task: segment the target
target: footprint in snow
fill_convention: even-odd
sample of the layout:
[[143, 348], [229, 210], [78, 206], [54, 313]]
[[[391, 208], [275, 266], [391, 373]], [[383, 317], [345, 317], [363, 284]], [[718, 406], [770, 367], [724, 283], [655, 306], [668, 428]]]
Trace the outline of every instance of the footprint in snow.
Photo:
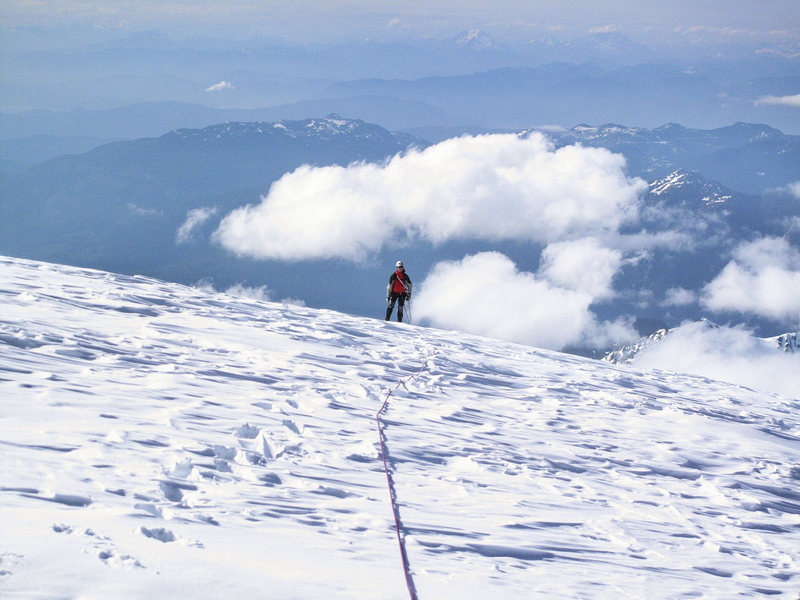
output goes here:
[[176, 538], [173, 532], [165, 528], [155, 528], [151, 529], [141, 526], [140, 531], [144, 536], [159, 541], [163, 543], [167, 543], [176, 541]]
[[10, 569], [23, 561], [24, 555], [8, 552], [0, 553], [0, 578], [11, 575], [14, 573]]
[[196, 540], [188, 540], [175, 535], [175, 533], [168, 529], [164, 528], [147, 528], [143, 526], [139, 528], [139, 532], [146, 537], [164, 543], [180, 542], [181, 543], [193, 547], [202, 548], [204, 547], [202, 543]]
[[121, 555], [117, 554], [111, 549], [101, 549], [96, 556], [107, 565], [112, 567], [135, 568], [146, 568], [139, 560], [132, 556], [128, 555]]
[[121, 555], [117, 553], [111, 538], [108, 536], [99, 534], [90, 528], [81, 528], [77, 529], [71, 526], [61, 523], [54, 523], [51, 527], [54, 532], [70, 535], [81, 535], [88, 539], [87, 551], [91, 554], [95, 552], [98, 558], [108, 566], [130, 568], [145, 568], [143, 564], [134, 557], [127, 555]]

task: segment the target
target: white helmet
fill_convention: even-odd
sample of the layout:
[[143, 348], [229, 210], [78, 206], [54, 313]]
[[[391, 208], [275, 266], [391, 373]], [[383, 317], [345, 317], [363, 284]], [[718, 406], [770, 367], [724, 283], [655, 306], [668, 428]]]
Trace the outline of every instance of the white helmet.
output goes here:
[[404, 267], [403, 262], [399, 260], [396, 263], [396, 268], [399, 268]]

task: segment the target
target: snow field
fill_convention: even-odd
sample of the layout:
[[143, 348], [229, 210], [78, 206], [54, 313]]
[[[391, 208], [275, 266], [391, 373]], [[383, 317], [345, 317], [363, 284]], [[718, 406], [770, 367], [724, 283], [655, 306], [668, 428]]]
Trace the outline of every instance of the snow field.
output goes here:
[[153, 280], [0, 257], [0, 441], [5, 459], [0, 473], [0, 589], [3, 597], [147, 598], [151, 597], [388, 598], [407, 598], [374, 417], [389, 390], [393, 390], [382, 419], [408, 556], [419, 598], [671, 598], [796, 597], [800, 591], [800, 403], [711, 380], [662, 372], [646, 373], [576, 357], [476, 337], [222, 295]]

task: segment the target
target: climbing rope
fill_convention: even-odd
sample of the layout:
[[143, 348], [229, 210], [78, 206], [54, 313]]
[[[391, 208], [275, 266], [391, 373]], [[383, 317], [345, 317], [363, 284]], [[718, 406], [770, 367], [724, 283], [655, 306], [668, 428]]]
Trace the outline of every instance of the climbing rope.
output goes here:
[[396, 386], [388, 391], [381, 407], [376, 414], [376, 419], [384, 469], [386, 475], [394, 518], [395, 526], [407, 587], [411, 600], [419, 600], [411, 572], [409, 561], [401, 529], [401, 522], [398, 509], [396, 492], [387, 461], [386, 438], [381, 417], [388, 404], [390, 397], [401, 386], [405, 386], [406, 382], [414, 379], [427, 367], [427, 355], [422, 365], [415, 373], [398, 382]]

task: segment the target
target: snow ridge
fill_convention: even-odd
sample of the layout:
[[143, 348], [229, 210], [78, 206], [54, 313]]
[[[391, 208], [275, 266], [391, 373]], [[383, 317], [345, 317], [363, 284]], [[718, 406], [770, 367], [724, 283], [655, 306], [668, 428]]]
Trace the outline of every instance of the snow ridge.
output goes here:
[[467, 335], [211, 293], [155, 280], [0, 257], [3, 318], [0, 327], [0, 441], [4, 455], [0, 477], [0, 585], [6, 598], [45, 597], [247, 597], [400, 599], [406, 592], [379, 444], [375, 439], [375, 412], [393, 389], [381, 418], [402, 535], [419, 598], [573, 598], [796, 596], [800, 582], [800, 494], [800, 402], [698, 377], [634, 369]]

